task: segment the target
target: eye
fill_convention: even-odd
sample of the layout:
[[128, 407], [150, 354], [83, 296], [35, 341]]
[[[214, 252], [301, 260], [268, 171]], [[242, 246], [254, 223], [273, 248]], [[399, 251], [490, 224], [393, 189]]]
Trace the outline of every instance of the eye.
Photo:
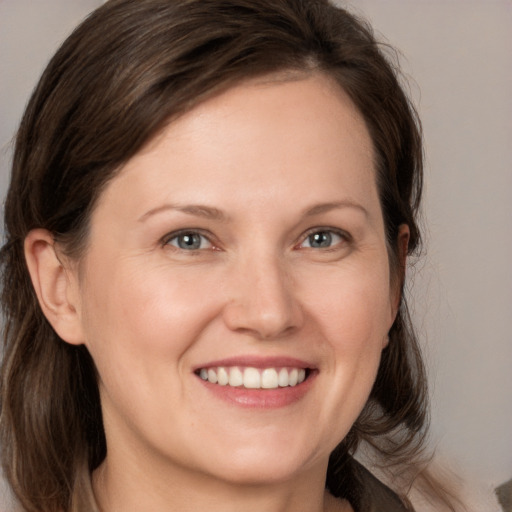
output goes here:
[[196, 231], [185, 231], [169, 236], [165, 241], [165, 245], [170, 245], [185, 251], [193, 251], [212, 248], [212, 244], [207, 237]]
[[341, 233], [331, 230], [325, 229], [317, 230], [308, 234], [304, 240], [300, 245], [301, 248], [326, 249], [330, 248], [339, 244], [346, 241], [347, 237]]

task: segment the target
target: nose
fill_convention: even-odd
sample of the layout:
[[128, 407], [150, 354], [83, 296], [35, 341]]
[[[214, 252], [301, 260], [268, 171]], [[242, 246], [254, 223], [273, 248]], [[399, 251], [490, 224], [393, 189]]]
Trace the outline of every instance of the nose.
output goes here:
[[285, 270], [284, 266], [277, 258], [267, 257], [249, 259], [236, 267], [230, 275], [230, 282], [229, 293], [223, 313], [224, 322], [231, 330], [251, 335], [255, 338], [265, 340], [281, 339], [296, 331], [301, 327], [303, 320], [303, 312], [297, 296], [292, 276]]

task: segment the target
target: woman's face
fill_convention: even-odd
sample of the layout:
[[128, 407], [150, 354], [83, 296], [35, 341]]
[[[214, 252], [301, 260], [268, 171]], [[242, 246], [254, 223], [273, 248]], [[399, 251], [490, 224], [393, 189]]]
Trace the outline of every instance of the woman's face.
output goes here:
[[327, 78], [319, 74], [291, 81], [265, 80], [247, 82], [209, 100], [169, 125], [149, 146], [132, 158], [102, 194], [91, 219], [90, 239], [77, 282], [77, 311], [82, 337], [97, 366], [108, 449], [107, 464], [125, 468], [135, 461], [148, 471], [172, 470], [237, 482], [282, 481], [309, 471], [325, 471], [328, 455], [350, 429], [368, 398], [396, 311], [396, 294], [391, 288], [383, 220], [377, 192], [371, 141], [364, 122], [346, 95]]

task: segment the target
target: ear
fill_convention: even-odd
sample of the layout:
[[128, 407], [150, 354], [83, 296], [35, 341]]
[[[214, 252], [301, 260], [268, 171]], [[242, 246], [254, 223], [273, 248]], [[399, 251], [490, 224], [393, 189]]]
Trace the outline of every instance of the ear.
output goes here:
[[[396, 318], [400, 304], [402, 294], [402, 290], [405, 277], [406, 266], [410, 233], [409, 227], [405, 224], [401, 224], [398, 229], [397, 244], [398, 269], [392, 269], [393, 274], [391, 279], [390, 314], [390, 322], [388, 332], [391, 328]], [[383, 340], [382, 346], [383, 350], [389, 343], [389, 335], [386, 335]]]
[[410, 239], [410, 232], [408, 224], [401, 224], [398, 229], [397, 246], [398, 265], [397, 274], [394, 280], [393, 315], [394, 318], [398, 311], [402, 294], [402, 289], [405, 278], [407, 260], [409, 239]]
[[24, 247], [25, 258], [34, 288], [41, 308], [45, 316], [56, 332], [63, 340], [71, 344], [78, 345], [83, 343], [84, 339], [79, 307], [78, 281], [75, 269], [72, 269], [67, 259], [58, 253], [58, 249], [51, 233], [43, 229], [35, 229], [30, 231], [25, 240]]

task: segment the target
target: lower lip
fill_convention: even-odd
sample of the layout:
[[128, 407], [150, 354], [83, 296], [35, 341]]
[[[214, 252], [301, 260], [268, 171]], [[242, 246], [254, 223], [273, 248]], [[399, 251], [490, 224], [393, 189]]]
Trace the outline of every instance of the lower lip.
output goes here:
[[216, 384], [197, 378], [207, 390], [220, 399], [237, 406], [248, 408], [275, 409], [285, 407], [293, 404], [301, 400], [311, 388], [317, 374], [315, 371], [311, 371], [306, 380], [296, 386], [271, 389], [249, 389], [242, 387], [223, 386]]

